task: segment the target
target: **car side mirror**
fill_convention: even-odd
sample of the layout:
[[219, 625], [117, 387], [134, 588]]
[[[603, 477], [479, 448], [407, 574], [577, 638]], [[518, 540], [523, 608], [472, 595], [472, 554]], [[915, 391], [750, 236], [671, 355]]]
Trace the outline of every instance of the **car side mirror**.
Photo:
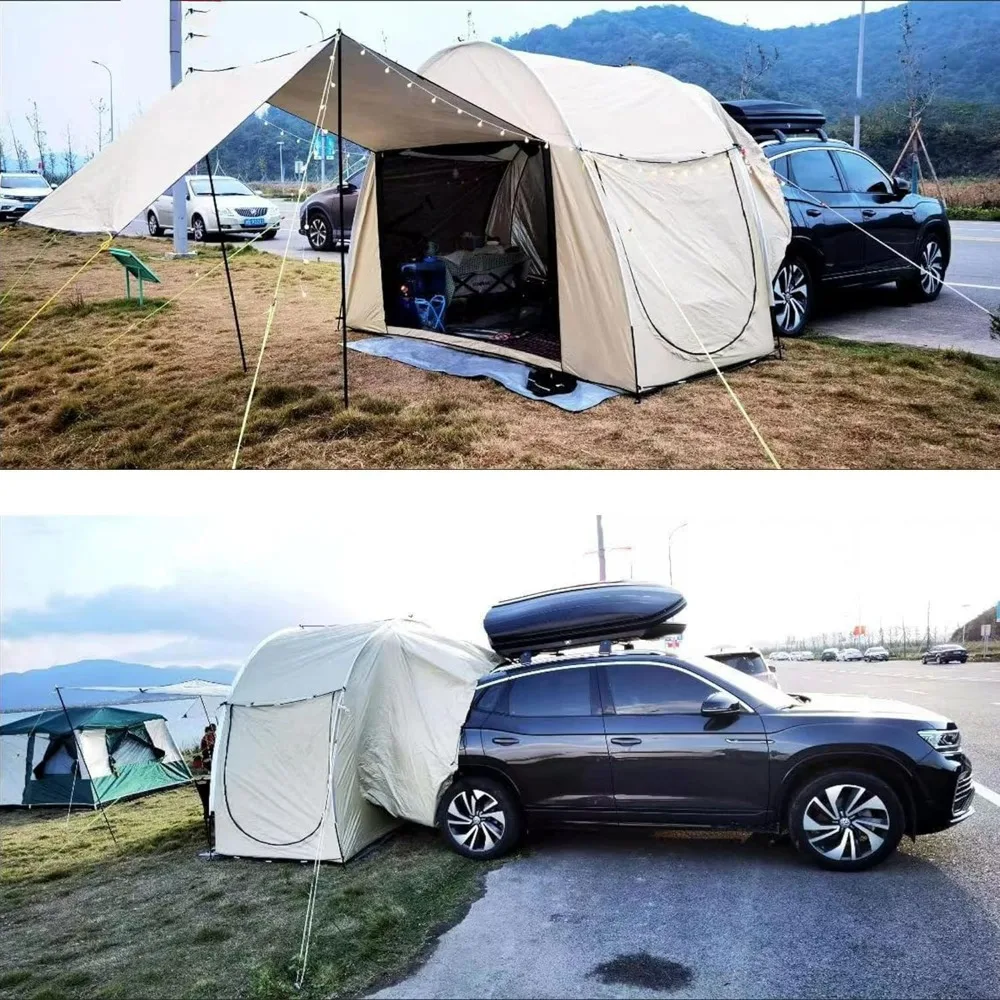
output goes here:
[[701, 714], [707, 716], [723, 716], [737, 714], [741, 711], [740, 703], [731, 695], [721, 691], [715, 691], [704, 700], [701, 709]]
[[191, 200], [191, 195], [189, 194], [186, 195], [186, 200], [189, 201]]
[[912, 189], [910, 179], [902, 176], [896, 176], [893, 180], [893, 187], [896, 194], [901, 197], [910, 194]]

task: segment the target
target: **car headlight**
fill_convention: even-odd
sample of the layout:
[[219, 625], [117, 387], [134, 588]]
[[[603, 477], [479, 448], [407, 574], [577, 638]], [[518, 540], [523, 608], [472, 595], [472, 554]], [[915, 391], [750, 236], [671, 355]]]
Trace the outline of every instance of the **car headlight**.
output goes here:
[[956, 750], [960, 748], [961, 744], [961, 738], [959, 730], [955, 729], [936, 730], [929, 730], [919, 731], [918, 735], [933, 747], [938, 750]]

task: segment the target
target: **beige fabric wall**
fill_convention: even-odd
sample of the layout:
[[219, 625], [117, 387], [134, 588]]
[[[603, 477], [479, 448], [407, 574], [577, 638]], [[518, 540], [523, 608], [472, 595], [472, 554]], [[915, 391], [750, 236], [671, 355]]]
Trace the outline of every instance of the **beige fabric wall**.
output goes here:
[[379, 244], [377, 200], [375, 196], [375, 160], [373, 156], [368, 163], [359, 193], [351, 236], [351, 251], [347, 258], [347, 316], [349, 329], [366, 332], [387, 333], [384, 308]]

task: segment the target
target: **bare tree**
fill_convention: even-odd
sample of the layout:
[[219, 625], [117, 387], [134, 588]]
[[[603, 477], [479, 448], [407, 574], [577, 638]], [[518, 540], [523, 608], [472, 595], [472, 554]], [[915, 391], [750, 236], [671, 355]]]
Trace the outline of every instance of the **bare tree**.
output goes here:
[[26, 149], [19, 139], [8, 114], [8, 124], [12, 139], [15, 155], [17, 162], [17, 169], [22, 172], [28, 170], [28, 158]]
[[6, 169], [5, 155], [6, 151], [3, 139], [2, 132], [0, 132], [0, 170]]
[[751, 95], [757, 87], [758, 83], [767, 75], [779, 59], [779, 51], [776, 47], [769, 53], [762, 45], [750, 39], [741, 54], [738, 86], [738, 96], [741, 100]]
[[97, 114], [97, 131], [98, 153], [103, 149], [104, 134], [103, 119], [107, 110], [107, 106], [103, 98], [97, 99], [99, 100], [91, 102]]
[[476, 39], [477, 35], [473, 19], [473, 13], [471, 9], [466, 12], [466, 31], [464, 36], [457, 36], [457, 41], [461, 43], [471, 41]]
[[907, 119], [911, 129], [932, 102], [941, 81], [941, 74], [925, 70], [924, 63], [925, 45], [919, 43], [916, 36], [916, 30], [921, 18], [911, 13], [910, 3], [902, 6], [900, 25], [900, 46], [898, 50], [898, 56], [902, 72], [905, 95]]
[[76, 172], [77, 166], [76, 154], [74, 152], [71, 128], [67, 123], [66, 132], [66, 147], [64, 157], [67, 177], [72, 175]]
[[38, 153], [38, 160], [40, 165], [40, 169], [44, 172], [46, 165], [46, 153], [47, 149], [46, 140], [47, 133], [42, 126], [36, 100], [30, 101], [32, 109], [31, 113], [27, 114], [26, 118], [32, 133]]

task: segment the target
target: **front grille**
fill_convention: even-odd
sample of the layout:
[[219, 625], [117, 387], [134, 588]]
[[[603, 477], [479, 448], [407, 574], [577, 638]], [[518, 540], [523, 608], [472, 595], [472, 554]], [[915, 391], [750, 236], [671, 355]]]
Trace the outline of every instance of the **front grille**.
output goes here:
[[238, 215], [242, 217], [258, 217], [265, 216], [267, 212], [267, 207], [254, 207], [246, 208], [237, 207], [235, 210]]
[[956, 816], [965, 811], [968, 807], [974, 793], [972, 772], [970, 768], [960, 771], [957, 782], [953, 801], [952, 814]]

